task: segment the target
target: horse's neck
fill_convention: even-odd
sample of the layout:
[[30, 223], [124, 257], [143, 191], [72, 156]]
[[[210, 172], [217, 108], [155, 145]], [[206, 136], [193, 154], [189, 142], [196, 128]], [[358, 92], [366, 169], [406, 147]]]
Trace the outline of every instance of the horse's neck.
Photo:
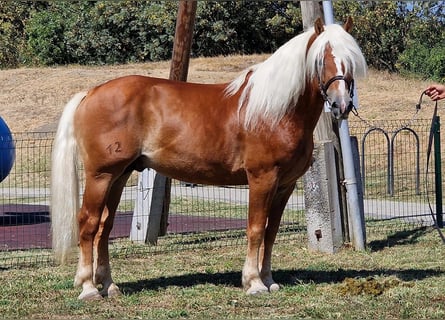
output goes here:
[[320, 94], [318, 90], [315, 91], [311, 90], [307, 90], [299, 99], [295, 108], [296, 112], [295, 116], [299, 118], [304, 124], [306, 130], [312, 132], [314, 131], [321, 114], [323, 110], [324, 105], [324, 101]]

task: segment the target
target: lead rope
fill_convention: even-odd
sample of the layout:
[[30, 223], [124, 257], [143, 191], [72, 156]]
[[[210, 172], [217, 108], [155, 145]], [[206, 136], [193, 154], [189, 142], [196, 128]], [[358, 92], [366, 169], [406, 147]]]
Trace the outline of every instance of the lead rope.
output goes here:
[[[425, 178], [425, 189], [428, 204], [430, 211], [430, 213], [434, 223], [434, 227], [437, 231], [443, 243], [445, 244], [445, 237], [442, 231], [438, 225], [431, 203], [428, 191], [428, 182], [429, 162], [431, 154], [432, 145], [434, 134], [434, 126], [435, 120], [437, 116], [438, 103], [436, 99], [433, 114], [431, 122], [430, 131], [428, 142], [427, 155], [426, 169]], [[419, 102], [416, 106], [416, 110], [420, 110], [423, 97], [426, 92], [427, 91], [423, 91], [419, 98]]]
[[[393, 131], [394, 132], [404, 128], [410, 127], [418, 115], [421, 108], [421, 100], [419, 100], [419, 102], [416, 106], [416, 111], [413, 115], [408, 121], [401, 125], [397, 128], [391, 131]], [[379, 126], [374, 124], [360, 116], [359, 112], [358, 111], [354, 105], [351, 111], [356, 117], [366, 125], [369, 127], [374, 128], [378, 128]], [[423, 98], [422, 97], [424, 93], [422, 93], [421, 99]]]

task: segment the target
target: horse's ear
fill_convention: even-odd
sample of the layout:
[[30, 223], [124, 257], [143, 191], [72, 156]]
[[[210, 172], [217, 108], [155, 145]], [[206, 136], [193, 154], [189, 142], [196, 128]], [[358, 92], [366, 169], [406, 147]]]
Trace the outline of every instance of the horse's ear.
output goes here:
[[320, 16], [319, 18], [317, 18], [314, 24], [315, 33], [318, 35], [320, 35], [324, 30], [324, 25], [322, 20]]
[[346, 31], [349, 33], [351, 32], [353, 24], [353, 21], [351, 16], [348, 16], [346, 21], [343, 27], [345, 30]]

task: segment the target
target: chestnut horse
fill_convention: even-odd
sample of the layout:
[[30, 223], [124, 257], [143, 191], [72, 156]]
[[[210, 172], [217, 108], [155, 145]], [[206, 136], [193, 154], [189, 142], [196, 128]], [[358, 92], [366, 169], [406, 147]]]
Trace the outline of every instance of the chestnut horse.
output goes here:
[[[279, 286], [273, 280], [271, 270], [272, 249], [283, 211], [298, 178], [302, 176], [311, 164], [313, 147], [313, 132], [325, 103], [328, 102], [336, 119], [345, 118], [352, 107], [352, 90], [354, 77], [366, 75], [366, 62], [358, 45], [349, 32], [352, 23], [349, 18], [344, 26], [334, 25], [324, 26], [320, 18], [311, 29], [291, 39], [265, 61], [247, 69], [239, 77], [227, 84], [197, 84], [140, 76], [128, 76], [112, 80], [83, 93], [76, 94], [64, 109], [55, 139], [52, 161], [52, 225], [53, 247], [57, 258], [63, 261], [72, 248], [78, 245], [80, 250], [75, 285], [83, 287], [79, 299], [95, 299], [119, 294], [119, 288], [113, 283], [109, 262], [108, 239], [123, 188], [132, 171], [151, 168], [166, 176], [193, 183], [224, 185], [248, 185], [250, 190], [247, 231], [247, 254], [242, 273], [242, 283], [248, 294], [278, 290]], [[76, 156], [80, 154], [85, 174], [85, 189], [80, 211]]]

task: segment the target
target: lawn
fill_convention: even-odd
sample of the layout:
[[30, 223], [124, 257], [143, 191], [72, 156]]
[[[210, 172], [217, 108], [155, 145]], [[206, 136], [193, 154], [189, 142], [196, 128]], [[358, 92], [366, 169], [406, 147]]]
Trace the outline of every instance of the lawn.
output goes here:
[[282, 285], [281, 291], [257, 296], [246, 296], [240, 285], [241, 270], [244, 260], [245, 245], [229, 246], [211, 250], [199, 249], [147, 255], [131, 254], [112, 258], [112, 267], [114, 279], [123, 292], [122, 296], [97, 302], [84, 302], [76, 300], [80, 291], [72, 286], [76, 262], [63, 266], [43, 266], [0, 270], [0, 315], [4, 318], [20, 318], [71, 319], [94, 318], [100, 319], [205, 318], [209, 319], [282, 318], [390, 319], [443, 319], [445, 315], [445, 247], [433, 229], [419, 229], [390, 235], [373, 236], [366, 251], [358, 252], [346, 247], [335, 256], [307, 251], [304, 242], [277, 243], [273, 258], [275, 280]]

